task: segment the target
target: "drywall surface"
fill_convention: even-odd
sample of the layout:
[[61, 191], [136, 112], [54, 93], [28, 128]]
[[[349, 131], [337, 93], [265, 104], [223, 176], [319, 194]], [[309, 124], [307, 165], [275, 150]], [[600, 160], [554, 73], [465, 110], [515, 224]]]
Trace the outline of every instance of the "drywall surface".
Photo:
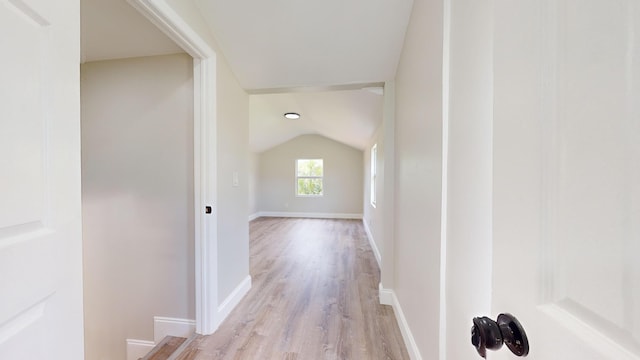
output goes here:
[[[339, 214], [362, 214], [363, 208], [363, 152], [359, 150], [319, 135], [302, 135], [260, 154], [258, 195], [260, 211], [265, 212]], [[320, 197], [296, 197], [295, 176], [295, 165], [297, 159], [324, 159], [324, 195]]]
[[221, 304], [231, 293], [249, 274], [249, 231], [247, 218], [249, 202], [249, 98], [247, 94], [239, 85], [223, 59], [218, 56], [217, 63], [217, 160], [218, 191], [217, 198], [217, 216], [218, 252], [218, 303]]
[[394, 289], [420, 353], [423, 359], [437, 359], [439, 352], [440, 275], [442, 175], [442, 128], [443, 108], [442, 104], [443, 72], [443, 5], [441, 1], [415, 0], [395, 81], [396, 100], [395, 135], [395, 237], [394, 241], [395, 271]]
[[84, 257], [84, 282], [86, 357], [90, 359], [125, 359], [125, 338], [153, 340], [153, 315], [191, 319], [195, 317], [194, 262], [193, 161], [193, 100], [192, 59], [184, 54], [85, 63], [81, 68], [83, 217]]
[[258, 190], [259, 162], [259, 157], [258, 153], [250, 152], [249, 157], [249, 180], [248, 178], [249, 186], [249, 207], [248, 216], [254, 216], [258, 213], [259, 209], [258, 204]]
[[[217, 144], [217, 191], [214, 195], [218, 216], [216, 220], [218, 240], [218, 304], [223, 303], [231, 291], [241, 284], [249, 275], [248, 226], [247, 219], [248, 207], [248, 139], [248, 119], [248, 96], [239, 85], [217, 44], [209, 27], [201, 16], [201, 11], [193, 0], [164, 0], [216, 53], [216, 103], [217, 139], [210, 139], [210, 145], [222, 141], [222, 144]], [[226, 195], [220, 193], [229, 189], [229, 181], [233, 182], [234, 172], [238, 173], [239, 186]], [[224, 137], [229, 136], [228, 142]], [[230, 225], [225, 224], [228, 220]]]
[[[376, 132], [374, 136], [371, 140], [364, 153], [363, 163], [364, 163], [363, 219], [373, 239], [378, 252], [384, 258], [383, 248], [384, 228], [384, 216], [383, 218], [385, 181], [384, 154], [385, 148], [383, 127], [381, 127]], [[374, 207], [371, 201], [371, 189], [372, 183], [371, 179], [372, 169], [372, 161], [371, 154], [374, 144], [376, 147], [376, 178], [375, 182], [376, 202]]]

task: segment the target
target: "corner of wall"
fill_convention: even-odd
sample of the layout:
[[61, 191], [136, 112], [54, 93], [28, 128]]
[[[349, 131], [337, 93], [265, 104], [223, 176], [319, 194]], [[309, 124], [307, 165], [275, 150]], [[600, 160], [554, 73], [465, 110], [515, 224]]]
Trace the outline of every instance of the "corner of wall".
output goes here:
[[387, 289], [382, 287], [382, 284], [379, 284], [379, 294], [380, 304], [392, 306], [397, 323], [399, 327], [409, 355], [412, 360], [422, 360], [422, 357], [410, 328], [398, 299], [395, 293], [392, 289]]
[[381, 260], [381, 255], [375, 241], [368, 224], [367, 223], [366, 219], [363, 219], [363, 223], [365, 231], [367, 235], [368, 240], [374, 254], [377, 262], [380, 269], [382, 268]]
[[252, 280], [250, 275], [247, 275], [243, 281], [238, 285], [224, 301], [219, 305], [217, 310], [218, 314], [216, 317], [217, 321], [216, 328], [220, 325], [250, 290], [252, 285]]
[[126, 339], [126, 360], [138, 360], [146, 355], [159, 343], [167, 336], [183, 337], [188, 338], [195, 333], [196, 325], [195, 320], [164, 317], [154, 316], [154, 341], [131, 339]]
[[185, 337], [187, 338], [195, 333], [196, 325], [195, 320], [164, 317], [154, 316], [154, 343], [158, 343], [167, 336]]
[[146, 355], [154, 348], [155, 344], [153, 341], [149, 341], [132, 339], [126, 339], [126, 360], [138, 360]]
[[260, 214], [259, 212], [255, 212], [257, 213], [251, 214], [248, 216], [248, 221], [250, 222], [262, 216]]

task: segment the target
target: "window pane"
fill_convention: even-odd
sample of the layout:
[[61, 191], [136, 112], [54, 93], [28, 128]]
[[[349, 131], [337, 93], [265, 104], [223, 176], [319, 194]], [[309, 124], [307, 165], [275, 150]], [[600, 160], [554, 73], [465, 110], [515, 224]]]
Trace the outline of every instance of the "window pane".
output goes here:
[[323, 159], [301, 159], [297, 161], [297, 176], [323, 176]]
[[307, 178], [298, 178], [298, 188], [297, 195], [322, 195], [323, 193], [322, 179], [312, 178], [313, 179]]

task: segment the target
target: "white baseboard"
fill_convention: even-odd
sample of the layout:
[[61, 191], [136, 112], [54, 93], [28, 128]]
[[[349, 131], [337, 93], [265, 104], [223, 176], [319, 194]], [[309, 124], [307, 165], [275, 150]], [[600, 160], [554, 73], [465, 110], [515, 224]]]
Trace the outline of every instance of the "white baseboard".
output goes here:
[[258, 212], [255, 213], [250, 215], [249, 214], [248, 221], [250, 221], [255, 220], [255, 219], [260, 217], [260, 213]]
[[290, 212], [259, 212], [259, 217], [277, 217], [300, 218], [311, 218], [334, 219], [362, 219], [364, 214], [340, 213], [312, 213]]
[[189, 338], [193, 334], [195, 333], [196, 325], [195, 320], [154, 316], [154, 341], [131, 339], [126, 339], [126, 360], [137, 360], [148, 354], [151, 350], [167, 336], [172, 336]]
[[380, 304], [393, 306], [393, 292], [392, 290], [383, 288], [382, 283], [379, 283], [379, 298]]
[[398, 300], [393, 290], [383, 288], [381, 283], [380, 285], [379, 291], [380, 303], [384, 305], [391, 305], [394, 311], [395, 316], [410, 357], [413, 360], [422, 360], [422, 358], [416, 343]]
[[138, 360], [146, 355], [154, 348], [155, 344], [153, 341], [149, 341], [132, 339], [126, 339], [126, 360]]
[[364, 227], [366, 233], [371, 247], [378, 264], [379, 268], [380, 270], [381, 268], [381, 255], [377, 246], [375, 242], [375, 240], [365, 219], [362, 220]]
[[161, 317], [156, 316], [154, 319], [154, 339], [155, 343], [158, 343], [167, 336], [172, 336], [189, 338], [195, 332], [196, 326], [195, 320]]
[[251, 288], [251, 277], [249, 274], [232, 292], [218, 307], [218, 314], [217, 319], [218, 323], [216, 327], [223, 322], [226, 318], [242, 299], [248, 292]]

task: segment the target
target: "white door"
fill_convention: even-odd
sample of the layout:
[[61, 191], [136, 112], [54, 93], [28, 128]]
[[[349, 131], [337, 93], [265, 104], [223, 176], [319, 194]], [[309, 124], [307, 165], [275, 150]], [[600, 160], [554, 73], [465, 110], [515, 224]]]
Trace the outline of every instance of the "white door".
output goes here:
[[79, 2], [74, 0], [0, 0], [0, 46], [2, 57], [0, 61], [0, 359], [15, 360], [54, 359], [83, 359], [80, 191], [79, 42]]
[[[636, 0], [580, 0], [522, 1], [496, 0], [494, 4], [494, 69], [495, 89], [493, 189], [493, 313], [509, 312], [517, 316], [530, 337], [530, 359], [640, 359], [640, 3]], [[492, 359], [515, 359], [506, 349], [488, 355]]]

